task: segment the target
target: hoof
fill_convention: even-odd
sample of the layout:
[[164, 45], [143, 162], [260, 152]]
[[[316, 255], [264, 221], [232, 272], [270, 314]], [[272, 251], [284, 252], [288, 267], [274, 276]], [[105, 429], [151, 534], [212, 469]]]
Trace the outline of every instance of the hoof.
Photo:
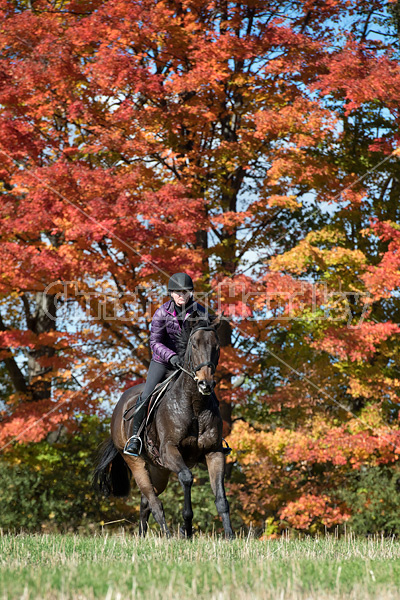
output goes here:
[[193, 533], [188, 534], [185, 528], [184, 527], [180, 527], [179, 532], [179, 537], [185, 538], [186, 539], [190, 539], [193, 537]]

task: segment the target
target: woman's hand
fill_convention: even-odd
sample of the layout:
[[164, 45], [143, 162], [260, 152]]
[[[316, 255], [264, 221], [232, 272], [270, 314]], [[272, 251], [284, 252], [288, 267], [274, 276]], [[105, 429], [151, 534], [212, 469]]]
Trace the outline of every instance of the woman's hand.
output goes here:
[[178, 355], [176, 354], [172, 356], [169, 361], [170, 363], [173, 367], [178, 367], [176, 366], [180, 365], [180, 360]]

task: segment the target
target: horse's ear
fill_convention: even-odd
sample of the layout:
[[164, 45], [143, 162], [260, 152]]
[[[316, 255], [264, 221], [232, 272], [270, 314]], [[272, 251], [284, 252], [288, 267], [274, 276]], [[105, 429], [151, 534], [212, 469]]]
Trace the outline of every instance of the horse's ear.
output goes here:
[[221, 324], [224, 315], [222, 312], [221, 314], [215, 315], [209, 315], [209, 320], [211, 325], [217, 329]]

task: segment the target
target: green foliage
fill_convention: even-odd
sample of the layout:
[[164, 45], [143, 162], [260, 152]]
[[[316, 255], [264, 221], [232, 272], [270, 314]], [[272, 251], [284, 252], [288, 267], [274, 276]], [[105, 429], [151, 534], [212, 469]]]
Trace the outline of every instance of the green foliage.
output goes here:
[[[78, 431], [72, 435], [62, 434], [57, 441], [52, 442], [50, 435], [47, 441], [16, 446], [13, 451], [0, 459], [0, 501], [2, 508], [0, 515], [0, 527], [7, 531], [95, 531], [104, 526], [108, 532], [125, 524], [129, 530], [138, 530], [140, 494], [134, 482], [129, 499], [106, 498], [96, 493], [91, 484], [91, 477], [99, 443], [109, 436], [109, 424], [93, 416], [81, 418]], [[195, 530], [203, 532], [220, 531], [222, 526], [216, 510], [207, 470], [201, 466], [194, 469], [194, 484], [192, 490]], [[171, 476], [168, 487], [161, 497], [164, 505], [168, 525], [175, 532], [182, 523], [183, 491], [176, 476]], [[237, 530], [243, 523], [233, 510], [233, 524]], [[149, 524], [157, 532], [158, 527], [151, 515]], [[237, 500], [230, 498], [231, 508], [235, 507]]]
[[108, 435], [108, 425], [99, 421], [97, 417], [84, 417], [79, 424], [79, 431], [71, 435], [61, 435], [59, 440], [53, 443], [47, 441], [16, 446], [11, 453], [2, 456], [0, 463], [0, 501], [2, 508], [0, 515], [0, 527], [4, 530], [24, 530], [33, 531], [93, 529], [102, 522], [126, 517], [130, 519], [135, 515], [138, 497], [134, 506], [130, 506], [124, 502], [103, 498], [94, 491], [91, 484], [91, 477], [98, 446]]
[[400, 472], [398, 468], [382, 467], [368, 467], [347, 475], [346, 486], [339, 490], [337, 495], [344, 500], [351, 510], [352, 516], [348, 524], [355, 533], [361, 535], [373, 534], [400, 535], [400, 515], [399, 511], [400, 499]]

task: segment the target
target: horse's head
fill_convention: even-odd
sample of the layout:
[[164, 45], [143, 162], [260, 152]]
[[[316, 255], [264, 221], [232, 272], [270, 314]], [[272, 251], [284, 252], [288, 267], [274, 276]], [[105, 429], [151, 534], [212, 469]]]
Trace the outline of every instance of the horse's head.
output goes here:
[[222, 316], [206, 318], [194, 312], [185, 324], [185, 334], [186, 340], [184, 362], [197, 384], [199, 392], [204, 395], [210, 395], [214, 389], [215, 383], [213, 376], [218, 364], [220, 350], [220, 346], [217, 331]]

